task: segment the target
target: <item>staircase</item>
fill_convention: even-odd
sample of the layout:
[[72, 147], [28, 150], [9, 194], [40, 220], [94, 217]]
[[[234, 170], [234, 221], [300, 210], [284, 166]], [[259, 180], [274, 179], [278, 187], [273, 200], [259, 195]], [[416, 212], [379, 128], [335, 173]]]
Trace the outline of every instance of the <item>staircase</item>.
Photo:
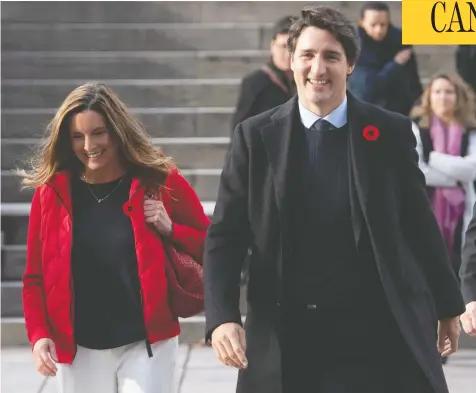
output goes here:
[[[25, 248], [29, 206], [32, 192], [19, 192], [19, 179], [13, 172], [42, 137], [47, 123], [68, 93], [83, 82], [99, 79], [111, 87], [142, 120], [154, 142], [175, 159], [197, 192], [208, 213], [212, 214], [221, 170], [231, 135], [230, 123], [242, 76], [258, 67], [267, 59], [271, 25], [287, 13], [296, 15], [307, 2], [291, 1], [277, 3], [267, 2], [9, 2], [1, 4], [2, 36], [2, 114], [1, 173], [2, 191], [2, 345], [26, 343], [22, 314], [20, 281], [25, 265]], [[442, 67], [453, 69], [453, 47], [416, 47], [421, 74], [424, 79]], [[201, 338], [203, 334], [203, 316], [184, 321], [182, 340], [189, 341]], [[361, 2], [319, 2], [341, 8], [353, 21], [358, 19]], [[394, 24], [400, 25], [400, 2], [390, 2]]]

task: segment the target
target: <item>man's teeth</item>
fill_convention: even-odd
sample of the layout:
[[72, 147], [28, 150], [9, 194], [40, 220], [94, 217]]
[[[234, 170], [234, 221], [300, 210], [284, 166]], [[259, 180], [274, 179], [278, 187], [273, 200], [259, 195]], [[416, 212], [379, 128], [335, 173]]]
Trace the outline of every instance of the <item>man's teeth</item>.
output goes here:
[[102, 155], [102, 152], [97, 152], [99, 153], [86, 153], [86, 155], [90, 158], [96, 158]]
[[308, 80], [312, 83], [310, 84], [325, 85], [327, 82], [327, 80], [322, 80], [310, 79]]

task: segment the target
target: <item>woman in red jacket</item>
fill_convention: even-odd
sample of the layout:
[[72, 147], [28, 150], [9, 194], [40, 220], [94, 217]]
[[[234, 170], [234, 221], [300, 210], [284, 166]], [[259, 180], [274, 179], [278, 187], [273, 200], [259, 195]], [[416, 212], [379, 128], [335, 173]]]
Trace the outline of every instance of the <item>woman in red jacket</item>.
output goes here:
[[33, 356], [37, 371], [46, 376], [57, 375], [59, 393], [175, 393], [175, 366], [179, 323], [169, 308], [162, 237], [167, 238], [180, 250], [200, 261], [205, 235], [209, 221], [195, 192], [166, 156], [153, 147], [142, 126], [115, 94], [103, 84], [91, 83], [79, 87], [69, 94], [49, 125], [49, 135], [34, 159], [30, 172], [22, 171], [24, 186], [35, 188], [31, 209], [27, 245], [27, 264], [23, 280], [23, 302], [27, 333], [33, 348]]

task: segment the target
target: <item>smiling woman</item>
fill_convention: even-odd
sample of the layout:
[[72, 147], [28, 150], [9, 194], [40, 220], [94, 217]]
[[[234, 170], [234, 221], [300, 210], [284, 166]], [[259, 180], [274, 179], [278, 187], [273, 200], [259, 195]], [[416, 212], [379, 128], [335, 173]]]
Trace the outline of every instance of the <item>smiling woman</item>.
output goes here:
[[49, 125], [49, 135], [34, 158], [30, 171], [20, 170], [25, 187], [35, 188], [31, 209], [27, 243], [27, 264], [23, 280], [23, 302], [27, 333], [33, 348], [33, 357], [37, 370], [44, 376], [57, 376], [59, 393], [130, 393], [175, 392], [175, 363], [179, 326], [169, 289], [164, 241], [168, 251], [172, 246], [200, 263], [205, 235], [209, 221], [195, 192], [168, 158], [153, 146], [142, 126], [116, 94], [103, 84], [91, 83], [79, 87], [68, 95]]

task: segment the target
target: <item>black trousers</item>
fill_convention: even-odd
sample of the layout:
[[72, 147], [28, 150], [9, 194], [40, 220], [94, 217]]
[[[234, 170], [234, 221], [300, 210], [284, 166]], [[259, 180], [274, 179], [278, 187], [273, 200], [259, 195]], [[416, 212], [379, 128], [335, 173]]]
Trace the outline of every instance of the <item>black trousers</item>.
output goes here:
[[282, 363], [283, 393], [430, 393], [434, 392], [399, 332], [396, 323], [384, 305], [354, 304], [344, 304], [332, 308], [322, 309], [318, 308], [310, 309], [294, 305], [283, 312], [278, 328], [282, 353]]

